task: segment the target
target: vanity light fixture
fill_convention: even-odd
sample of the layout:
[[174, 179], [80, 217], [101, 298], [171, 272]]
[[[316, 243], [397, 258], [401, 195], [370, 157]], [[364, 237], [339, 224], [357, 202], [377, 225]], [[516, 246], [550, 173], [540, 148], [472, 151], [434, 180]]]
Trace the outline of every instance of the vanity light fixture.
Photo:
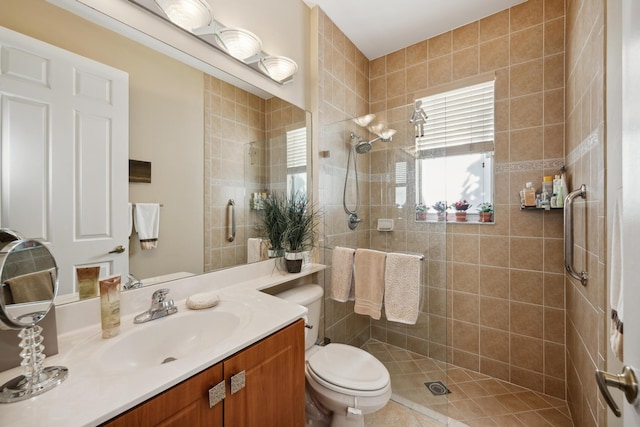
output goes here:
[[180, 27], [190, 32], [194, 29], [207, 26], [211, 24], [213, 20], [212, 14], [207, 2], [203, 0], [154, 0], [157, 5], [171, 22]]
[[379, 135], [382, 141], [390, 141], [393, 135], [397, 133], [398, 132], [394, 129], [390, 129], [386, 128], [382, 131], [381, 131]]
[[297, 65], [292, 59], [282, 56], [272, 56], [262, 50], [262, 42], [258, 36], [245, 29], [228, 27], [215, 20], [206, 0], [128, 0], [133, 3], [185, 30], [198, 39], [236, 59], [246, 65], [282, 85], [290, 82], [298, 69]]
[[362, 116], [354, 118], [353, 120], [357, 125], [362, 127], [366, 127], [374, 120], [376, 116], [373, 114], [367, 114]]
[[261, 52], [262, 44], [261, 40], [254, 34], [246, 30], [239, 28], [224, 28], [216, 32], [216, 36], [220, 43], [222, 48], [230, 55], [239, 60], [243, 61], [255, 56]]
[[260, 70], [275, 81], [282, 83], [294, 75], [297, 71], [298, 67], [296, 63], [289, 58], [281, 56], [264, 56], [258, 62]]
[[378, 136], [375, 140], [379, 139], [383, 141], [383, 142], [387, 142], [391, 141], [392, 136], [398, 132], [394, 129], [390, 129], [386, 127], [383, 123], [376, 123], [368, 127], [369, 131], [370, 131]]

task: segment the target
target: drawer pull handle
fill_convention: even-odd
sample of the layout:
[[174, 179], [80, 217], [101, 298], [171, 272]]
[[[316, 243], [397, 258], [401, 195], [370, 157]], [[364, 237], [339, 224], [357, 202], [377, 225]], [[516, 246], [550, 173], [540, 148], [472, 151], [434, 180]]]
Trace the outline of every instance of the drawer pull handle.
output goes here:
[[209, 390], [209, 407], [212, 408], [226, 398], [225, 381], [223, 380]]
[[236, 393], [245, 387], [245, 372], [244, 370], [231, 377], [231, 394], [235, 394]]

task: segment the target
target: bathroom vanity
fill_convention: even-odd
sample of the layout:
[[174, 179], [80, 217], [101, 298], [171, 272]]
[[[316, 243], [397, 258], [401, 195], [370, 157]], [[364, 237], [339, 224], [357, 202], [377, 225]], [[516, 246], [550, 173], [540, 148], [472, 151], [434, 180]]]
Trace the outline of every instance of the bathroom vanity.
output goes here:
[[[257, 425], [287, 427], [297, 427], [305, 424], [304, 400], [304, 320], [298, 320], [293, 324], [244, 350], [143, 403], [103, 425], [111, 427], [168, 425], [185, 426], [245, 426]], [[222, 391], [215, 397], [217, 390]]]
[[[68, 379], [56, 388], [32, 399], [0, 405], [0, 425], [46, 426], [143, 425], [225, 425], [229, 426], [256, 425], [298, 426], [304, 424], [304, 324], [305, 308], [270, 295], [261, 290], [318, 280], [316, 275], [326, 267], [314, 264], [306, 266], [299, 274], [287, 273], [277, 267], [274, 259], [128, 291], [122, 294], [121, 334], [111, 339], [101, 339], [99, 300], [93, 299], [56, 307], [59, 353], [45, 360], [45, 365], [65, 365], [69, 371]], [[179, 313], [138, 325], [133, 324], [134, 315], [148, 309], [151, 295], [161, 287], [169, 288]], [[188, 310], [185, 299], [196, 292], [217, 292], [221, 300], [217, 306], [203, 310]], [[21, 373], [19, 367], [0, 373], [0, 383]], [[213, 388], [211, 406], [208, 392]]]

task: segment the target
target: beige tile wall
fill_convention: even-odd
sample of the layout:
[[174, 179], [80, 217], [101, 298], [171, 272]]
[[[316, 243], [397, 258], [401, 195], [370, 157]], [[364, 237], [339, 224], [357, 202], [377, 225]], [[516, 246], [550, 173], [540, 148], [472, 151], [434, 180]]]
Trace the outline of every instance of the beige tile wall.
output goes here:
[[566, 145], [567, 161], [571, 185], [574, 189], [583, 183], [587, 185], [587, 202], [577, 202], [574, 220], [576, 224], [574, 253], [576, 269], [588, 271], [588, 283], [585, 287], [567, 276], [566, 285], [567, 329], [567, 378], [568, 402], [575, 425], [584, 426], [606, 425], [606, 408], [597, 390], [594, 375], [595, 368], [604, 369], [608, 342], [607, 333], [606, 282], [606, 245], [604, 139], [604, 120], [605, 2], [601, 0], [580, 1], [568, 0], [567, 5], [567, 47]]
[[[347, 216], [343, 208], [342, 200], [351, 131], [363, 133], [349, 119], [369, 112], [369, 61], [321, 10], [317, 10], [319, 66], [319, 113], [317, 120], [319, 127], [319, 150], [329, 156], [319, 158], [319, 203], [323, 213], [322, 236], [326, 249], [320, 252], [326, 264], [331, 264], [331, 248], [335, 246], [360, 247], [369, 247], [369, 229], [362, 223], [355, 232], [347, 228]], [[325, 333], [335, 342], [350, 343], [360, 346], [370, 337], [370, 319], [353, 313], [353, 303], [338, 303], [326, 297], [325, 293]], [[369, 218], [368, 161], [367, 156], [358, 156], [358, 165], [362, 206], [358, 214], [364, 218]], [[352, 210], [355, 206], [355, 182], [352, 174], [349, 178], [347, 199]]]
[[[284, 191], [286, 187], [286, 131], [306, 125], [306, 112], [276, 97], [266, 100], [211, 76], [205, 75], [204, 111], [205, 121], [205, 271], [246, 263], [246, 239], [257, 235], [256, 225], [259, 221], [259, 212], [248, 209], [251, 193], [265, 190]], [[227, 241], [227, 204], [229, 199], [234, 199], [236, 206], [236, 239], [232, 242]]]
[[[330, 244], [425, 253], [422, 311], [417, 326], [403, 326], [382, 320], [371, 322], [371, 336], [440, 359], [447, 357], [453, 363], [559, 397], [565, 397], [565, 301], [563, 259], [562, 212], [520, 212], [518, 192], [528, 180], [539, 186], [543, 175], [556, 173], [564, 162], [565, 6], [562, 0], [533, 0], [369, 62], [368, 70], [359, 66], [363, 60], [340, 31], [321, 13], [321, 150], [331, 150], [331, 158], [321, 160], [321, 197], [326, 206], [326, 232]], [[386, 183], [394, 170], [395, 162], [405, 159], [397, 148], [410, 144], [412, 129], [408, 124], [413, 100], [434, 88], [487, 72], [496, 73], [496, 160], [495, 225], [448, 224], [446, 231], [433, 224], [415, 224], [410, 213], [395, 206], [392, 187]], [[368, 188], [361, 188], [369, 209], [365, 214], [370, 228], [356, 233], [346, 231], [341, 200], [346, 160], [345, 134], [351, 126], [344, 119], [372, 111], [398, 131], [391, 144], [377, 145], [368, 157]], [[366, 335], [365, 322], [352, 312], [352, 306], [327, 300], [327, 335], [336, 341], [360, 343]], [[394, 218], [397, 227], [393, 234], [383, 235], [372, 229], [378, 217]], [[369, 105], [352, 76], [368, 77]]]
[[[246, 240], [253, 232], [245, 202], [244, 173], [245, 153], [248, 149], [247, 144], [254, 141], [265, 141], [265, 100], [211, 76], [205, 74], [204, 110], [205, 118], [205, 204], [205, 249], [204, 272], [209, 271], [246, 262]], [[226, 207], [229, 199], [236, 201], [236, 214], [237, 234], [234, 242], [227, 242], [227, 220]], [[251, 174], [253, 179], [260, 180], [260, 169]]]
[[286, 188], [287, 169], [286, 132], [306, 126], [306, 115], [305, 111], [288, 103], [276, 97], [272, 97], [266, 101], [266, 136], [269, 148], [266, 152], [265, 164], [267, 165], [266, 172], [266, 182], [269, 182], [269, 190], [285, 192]]
[[[564, 161], [564, 1], [530, 0], [523, 4], [372, 61], [370, 67], [370, 94], [372, 111], [382, 113], [392, 125], [407, 130], [405, 123], [410, 114], [405, 106], [428, 90], [482, 73], [493, 72], [496, 77], [496, 152], [495, 225], [448, 224], [445, 243], [439, 230], [413, 223], [409, 215], [391, 211], [394, 205], [380, 205], [388, 214], [404, 218], [407, 240], [378, 242], [372, 230], [372, 246], [387, 250], [418, 249], [420, 244], [427, 259], [426, 278], [427, 303], [423, 305], [422, 325], [427, 325], [431, 334], [425, 335], [415, 329], [384, 322], [373, 322], [372, 336], [438, 358], [447, 357], [452, 363], [560, 397], [565, 395], [564, 283], [563, 264], [562, 212], [524, 212], [519, 209], [518, 191], [530, 180], [539, 187], [543, 175], [556, 173]], [[386, 159], [378, 163], [372, 156], [372, 175], [377, 163], [393, 165], [393, 150], [384, 150]], [[442, 258], [442, 246], [434, 246], [434, 241], [446, 244], [446, 258]], [[406, 139], [394, 137], [395, 146], [406, 145]], [[409, 236], [419, 236], [417, 247]], [[372, 211], [379, 201], [372, 198]], [[396, 122], [396, 110], [402, 118]]]

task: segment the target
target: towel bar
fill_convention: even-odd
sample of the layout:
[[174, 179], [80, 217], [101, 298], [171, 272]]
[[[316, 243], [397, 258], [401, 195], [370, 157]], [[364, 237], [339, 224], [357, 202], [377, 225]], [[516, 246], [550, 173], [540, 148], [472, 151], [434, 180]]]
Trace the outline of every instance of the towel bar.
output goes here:
[[[418, 259], [421, 261], [423, 261], [425, 259], [424, 255], [419, 253], [401, 252], [396, 252], [398, 253], [402, 253], [408, 255], [414, 255], [420, 258]], [[328, 246], [324, 246], [324, 249], [333, 250], [334, 248], [335, 247]]]
[[564, 206], [564, 249], [565, 267], [570, 276], [580, 281], [583, 286], [586, 286], [587, 280], [587, 271], [576, 272], [573, 265], [573, 248], [574, 244], [573, 221], [573, 200], [577, 197], [581, 197], [586, 200], [586, 185], [582, 184], [579, 189], [568, 194], [565, 199]]

